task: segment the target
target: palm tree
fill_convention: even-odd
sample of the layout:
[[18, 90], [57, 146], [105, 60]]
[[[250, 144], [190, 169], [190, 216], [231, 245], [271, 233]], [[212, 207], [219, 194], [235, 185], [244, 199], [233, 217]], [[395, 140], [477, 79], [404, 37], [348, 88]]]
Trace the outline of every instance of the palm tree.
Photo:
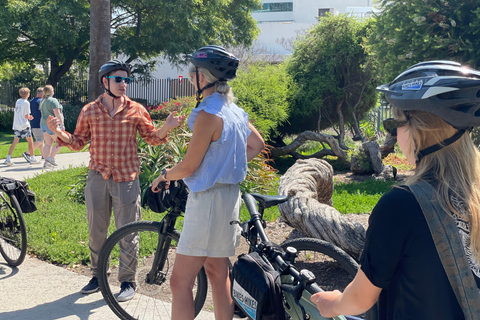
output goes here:
[[110, 24], [111, 19], [110, 0], [90, 0], [90, 59], [89, 72], [88, 95], [88, 100], [93, 101], [102, 93], [102, 89], [99, 84], [98, 79], [98, 71], [101, 66], [111, 58], [111, 47]]

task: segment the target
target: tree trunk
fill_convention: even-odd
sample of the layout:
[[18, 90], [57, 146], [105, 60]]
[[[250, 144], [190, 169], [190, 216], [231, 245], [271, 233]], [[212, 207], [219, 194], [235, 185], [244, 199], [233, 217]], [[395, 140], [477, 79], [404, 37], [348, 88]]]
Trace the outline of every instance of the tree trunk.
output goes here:
[[337, 156], [341, 160], [345, 163], [349, 164], [346, 153], [341, 149], [337, 140], [333, 136], [325, 134], [312, 132], [313, 131], [304, 131], [290, 144], [286, 146], [272, 149], [270, 155], [273, 158], [283, 155], [292, 153], [307, 140], [317, 141], [319, 142], [326, 143], [331, 147], [331, 152], [322, 153], [322, 155], [328, 154]]
[[384, 167], [381, 156], [378, 143], [373, 141], [363, 142], [363, 147], [365, 151], [370, 158], [372, 162], [375, 174], [378, 175], [383, 172], [384, 168]]
[[278, 190], [279, 195], [289, 195], [289, 200], [278, 206], [284, 221], [307, 237], [318, 238], [332, 243], [358, 259], [364, 244], [366, 231], [360, 223], [353, 224], [349, 221], [333, 207], [332, 196], [334, 188], [333, 181], [333, 168], [326, 161], [319, 159], [308, 159], [306, 160], [299, 160], [280, 178]]
[[338, 142], [340, 147], [344, 150], [348, 150], [344, 142], [345, 132], [345, 123], [343, 113], [341, 109], [342, 106], [344, 102], [344, 99], [342, 99], [337, 105], [337, 112], [339, 119], [339, 133]]
[[89, 70], [88, 97], [89, 101], [95, 100], [103, 91], [98, 79], [98, 71], [102, 65], [111, 59], [111, 47], [110, 24], [111, 19], [110, 12], [110, 0], [90, 0], [90, 61]]
[[385, 140], [383, 145], [380, 147], [381, 157], [382, 159], [386, 157], [391, 153], [394, 153], [395, 151], [395, 145], [397, 141], [396, 137], [392, 136], [393, 135], [388, 134]]
[[66, 60], [61, 66], [57, 56], [55, 55], [51, 57], [50, 64], [50, 71], [46, 84], [51, 84], [55, 89], [57, 85], [62, 76], [66, 74], [72, 65], [74, 61], [70, 59]]

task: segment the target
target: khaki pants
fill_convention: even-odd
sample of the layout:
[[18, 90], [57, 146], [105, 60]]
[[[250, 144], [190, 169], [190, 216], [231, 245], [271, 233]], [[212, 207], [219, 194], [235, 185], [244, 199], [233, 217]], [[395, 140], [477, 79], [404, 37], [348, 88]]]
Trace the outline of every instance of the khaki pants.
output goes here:
[[[98, 171], [90, 170], [87, 179], [85, 190], [85, 198], [87, 217], [89, 228], [89, 246], [91, 253], [91, 267], [93, 276], [97, 276], [97, 267], [99, 254], [101, 249], [107, 238], [107, 233], [110, 222], [112, 210], [115, 218], [115, 225], [117, 229], [130, 222], [141, 220], [140, 191], [140, 184], [138, 179], [126, 182], [114, 182], [112, 175], [108, 180], [104, 180], [102, 176]], [[125, 239], [120, 242], [120, 254], [119, 281], [125, 281], [134, 282], [137, 261], [138, 245], [138, 235], [132, 235], [131, 239]]]

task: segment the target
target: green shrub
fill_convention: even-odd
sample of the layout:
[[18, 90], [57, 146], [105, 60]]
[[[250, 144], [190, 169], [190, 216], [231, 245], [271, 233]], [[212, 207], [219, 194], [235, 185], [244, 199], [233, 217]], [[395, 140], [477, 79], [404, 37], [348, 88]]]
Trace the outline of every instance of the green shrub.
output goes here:
[[79, 105], [68, 105], [68, 104], [63, 106], [63, 108], [64, 122], [66, 131], [73, 133], [76, 127], [77, 120], [83, 106]]
[[231, 83], [235, 95], [237, 99], [237, 105], [245, 110], [249, 115], [250, 120], [262, 135], [265, 141], [270, 141], [278, 135], [277, 129], [281, 124], [286, 122], [288, 117], [288, 106], [287, 99], [291, 84], [291, 79], [287, 74], [283, 65], [274, 65], [262, 63], [250, 64], [246, 69], [239, 69], [236, 77]]
[[12, 131], [13, 120], [14, 116], [14, 111], [13, 109], [9, 109], [6, 111], [1, 111], [0, 114], [0, 131], [4, 131], [9, 132], [7, 131]]

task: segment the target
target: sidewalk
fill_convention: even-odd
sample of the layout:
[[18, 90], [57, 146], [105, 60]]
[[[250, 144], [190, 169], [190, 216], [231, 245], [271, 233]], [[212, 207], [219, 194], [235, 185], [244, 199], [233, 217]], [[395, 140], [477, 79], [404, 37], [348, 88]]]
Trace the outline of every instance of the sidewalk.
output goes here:
[[[89, 278], [50, 264], [27, 255], [25, 260], [18, 268], [11, 268], [0, 255], [0, 320], [54, 320], [58, 319], [67, 320], [103, 320], [118, 319], [105, 303], [100, 292], [88, 295], [84, 295], [78, 292], [89, 280]], [[43, 163], [30, 165], [22, 158], [13, 158], [14, 166], [0, 165], [0, 176], [8, 177], [22, 180], [44, 172]], [[56, 160], [58, 166], [55, 170], [62, 169], [74, 166], [88, 165], [89, 159], [89, 152], [58, 154]], [[209, 320], [214, 319], [212, 312], [201, 312], [196, 319]]]

